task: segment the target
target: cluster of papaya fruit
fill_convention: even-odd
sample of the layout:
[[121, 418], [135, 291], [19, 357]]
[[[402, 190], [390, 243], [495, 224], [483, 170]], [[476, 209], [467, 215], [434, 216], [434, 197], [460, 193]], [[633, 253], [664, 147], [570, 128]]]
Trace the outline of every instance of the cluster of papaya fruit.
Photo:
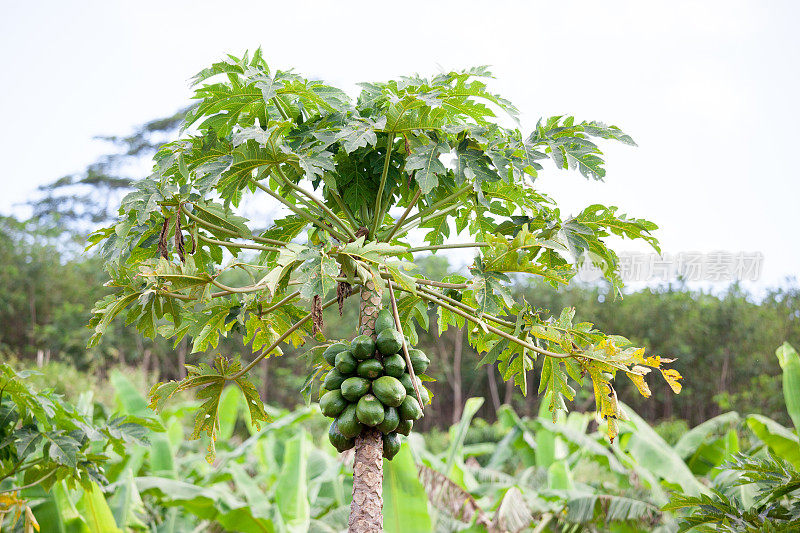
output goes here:
[[[383, 434], [383, 456], [390, 460], [398, 453], [401, 444], [400, 435], [409, 435], [414, 422], [422, 417], [422, 409], [416, 396], [414, 385], [402, 349], [403, 337], [397, 330], [391, 313], [385, 309], [379, 312], [375, 322], [376, 341], [367, 335], [359, 335], [350, 341], [333, 344], [324, 351], [323, 357], [332, 368], [324, 378], [323, 387], [326, 391], [320, 398], [320, 406], [324, 415], [334, 419], [329, 430], [329, 440], [339, 452], [352, 448], [356, 437], [367, 427], [376, 428]], [[422, 402], [428, 404], [430, 397], [418, 376], [424, 373], [431, 362], [421, 350], [409, 349], [409, 359], [412, 366]]]

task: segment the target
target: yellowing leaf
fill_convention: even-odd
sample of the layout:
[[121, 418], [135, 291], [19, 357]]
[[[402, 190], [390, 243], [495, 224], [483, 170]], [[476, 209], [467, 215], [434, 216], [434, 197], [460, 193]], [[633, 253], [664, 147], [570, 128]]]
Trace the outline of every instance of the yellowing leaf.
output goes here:
[[[636, 386], [639, 391], [645, 398], [649, 398], [651, 396], [651, 392], [643, 376], [641, 375], [630, 373], [626, 373], [627, 375]], [[634, 367], [634, 369], [642, 370], [642, 367]], [[650, 369], [643, 369], [646, 370]]]
[[675, 359], [663, 358], [660, 356], [656, 355], [652, 356], [646, 358], [644, 362], [647, 366], [650, 366], [654, 368], [659, 368], [662, 363], [671, 363]]
[[661, 372], [664, 378], [670, 386], [672, 390], [676, 393], [680, 393], [682, 386], [679, 382], [682, 378], [681, 374], [677, 370], [673, 369], [661, 369]]

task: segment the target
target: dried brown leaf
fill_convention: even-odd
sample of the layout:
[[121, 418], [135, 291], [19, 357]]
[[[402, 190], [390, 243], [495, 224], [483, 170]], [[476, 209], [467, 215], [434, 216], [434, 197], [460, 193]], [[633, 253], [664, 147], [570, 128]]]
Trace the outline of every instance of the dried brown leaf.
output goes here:
[[181, 218], [179, 213], [176, 217], [176, 225], [174, 239], [175, 247], [177, 251], [179, 258], [182, 263], [185, 263], [185, 257], [184, 238], [182, 233]]
[[159, 238], [158, 247], [158, 254], [165, 259], [168, 259], [168, 233], [170, 217], [165, 217], [163, 222], [162, 227]]
[[311, 319], [312, 317], [312, 335], [321, 332], [324, 326], [321, 297], [318, 295], [314, 295], [312, 302]]
[[419, 478], [424, 487], [431, 504], [440, 511], [445, 513], [462, 522], [469, 523], [473, 521], [486, 527], [488, 531], [494, 531], [491, 519], [479, 506], [474, 497], [443, 474], [424, 465], [418, 465]]

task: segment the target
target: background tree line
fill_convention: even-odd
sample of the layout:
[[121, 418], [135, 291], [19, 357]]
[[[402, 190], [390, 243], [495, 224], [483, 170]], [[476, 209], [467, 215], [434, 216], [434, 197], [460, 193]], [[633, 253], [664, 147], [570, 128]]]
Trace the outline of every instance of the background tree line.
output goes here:
[[[82, 250], [86, 233], [115, 214], [109, 211], [128, 190], [160, 143], [172, 136], [186, 111], [173, 116], [148, 122], [127, 137], [104, 137], [116, 148], [80, 173], [67, 176], [39, 189], [39, 194], [28, 203], [30, 216], [23, 220], [10, 216], [0, 217], [0, 286], [4, 290], [0, 306], [0, 350], [7, 359], [18, 359], [24, 367], [56, 360], [103, 377], [115, 366], [133, 366], [164, 379], [183, 377], [184, 363], [194, 361], [184, 342], [174, 347], [163, 340], [146, 340], [119, 322], [98, 347], [85, 348], [91, 332], [85, 327], [104, 276], [100, 259]], [[772, 351], [784, 341], [800, 345], [800, 287], [794, 279], [755, 298], [734, 283], [720, 294], [693, 290], [679, 282], [629, 293], [624, 299], [608, 301], [604, 286], [571, 286], [556, 293], [539, 285], [516, 283], [515, 290], [540, 307], [558, 313], [562, 307], [577, 306], [583, 318], [592, 317], [600, 329], [619, 332], [660, 355], [679, 359], [673, 366], [686, 377], [683, 395], [658, 394], [667, 384], [655, 384], [654, 397], [646, 402], [631, 390], [623, 394], [650, 422], [679, 417], [691, 426], [729, 409], [762, 413], [784, 422], [786, 417], [780, 391], [780, 369]], [[487, 398], [477, 415], [492, 420], [501, 404], [510, 404], [520, 413], [532, 415], [538, 411], [538, 376], [531, 376], [527, 399], [517, 394], [488, 366], [477, 369], [478, 356], [458, 331], [450, 330], [441, 337], [420, 330], [420, 346], [436, 360], [437, 382], [430, 385], [438, 408], [423, 419], [420, 429], [446, 427], [461, 418], [464, 400], [475, 395]], [[297, 401], [297, 392], [302, 386], [303, 349], [287, 350], [281, 361], [264, 360], [260, 369], [260, 389], [265, 400], [292, 408]], [[330, 338], [345, 338], [357, 316], [339, 316], [333, 308], [326, 312], [326, 335]], [[434, 279], [443, 277], [452, 270], [444, 256], [427, 258], [422, 268]], [[220, 344], [220, 352], [241, 353], [246, 348], [231, 341]], [[576, 398], [576, 408], [590, 408], [593, 399], [585, 394]], [[631, 387], [621, 381], [617, 387]]]

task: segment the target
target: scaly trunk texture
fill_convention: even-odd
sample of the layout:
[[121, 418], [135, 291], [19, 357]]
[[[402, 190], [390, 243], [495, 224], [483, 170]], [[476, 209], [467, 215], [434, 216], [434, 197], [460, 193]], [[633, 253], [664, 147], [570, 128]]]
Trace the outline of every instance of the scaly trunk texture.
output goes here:
[[[353, 492], [349, 522], [349, 533], [378, 533], [383, 531], [382, 500], [382, 486], [383, 446], [381, 433], [377, 429], [365, 428], [355, 441]], [[374, 285], [371, 280], [364, 285], [361, 294], [359, 328], [360, 334], [369, 335], [375, 338], [375, 321], [382, 304], [382, 288]]]

